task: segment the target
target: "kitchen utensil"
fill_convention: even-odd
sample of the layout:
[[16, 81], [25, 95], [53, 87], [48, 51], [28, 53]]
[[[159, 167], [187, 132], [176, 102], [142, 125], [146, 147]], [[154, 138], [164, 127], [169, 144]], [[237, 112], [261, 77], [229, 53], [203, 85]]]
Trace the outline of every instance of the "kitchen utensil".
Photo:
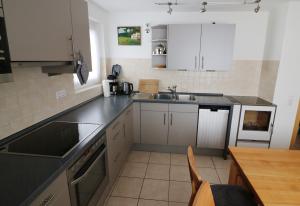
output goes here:
[[144, 93], [148, 93], [153, 94], [158, 93], [159, 87], [159, 80], [155, 79], [143, 79], [139, 80], [139, 92]]

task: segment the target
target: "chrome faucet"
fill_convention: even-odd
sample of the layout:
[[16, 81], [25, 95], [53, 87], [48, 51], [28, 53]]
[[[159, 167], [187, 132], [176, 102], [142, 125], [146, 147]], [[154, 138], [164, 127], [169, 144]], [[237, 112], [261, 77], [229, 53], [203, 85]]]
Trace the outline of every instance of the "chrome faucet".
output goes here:
[[176, 93], [177, 85], [173, 85], [171, 88], [169, 85], [168, 89], [171, 93], [173, 97], [176, 97]]

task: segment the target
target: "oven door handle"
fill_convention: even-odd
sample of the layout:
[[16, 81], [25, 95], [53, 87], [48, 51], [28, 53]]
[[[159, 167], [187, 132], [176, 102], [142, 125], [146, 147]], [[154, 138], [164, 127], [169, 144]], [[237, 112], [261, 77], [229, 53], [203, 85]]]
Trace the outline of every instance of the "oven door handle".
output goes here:
[[88, 175], [91, 170], [99, 159], [103, 156], [107, 149], [105, 147], [103, 150], [99, 155], [90, 166], [83, 175], [82, 175], [70, 183], [71, 185], [72, 186], [73, 186], [78, 183], [84, 178], [87, 176], [85, 175]]

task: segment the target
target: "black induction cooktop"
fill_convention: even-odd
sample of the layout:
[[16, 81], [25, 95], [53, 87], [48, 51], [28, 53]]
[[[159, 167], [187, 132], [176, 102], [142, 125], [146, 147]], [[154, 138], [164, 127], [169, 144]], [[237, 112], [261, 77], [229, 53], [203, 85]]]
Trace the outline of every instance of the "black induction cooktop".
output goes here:
[[64, 122], [51, 122], [21, 137], [17, 140], [9, 144], [5, 152], [12, 153], [19, 153], [33, 155], [38, 155], [59, 157], [63, 157], [77, 145], [81, 142], [101, 125], [97, 124], [80, 123]]

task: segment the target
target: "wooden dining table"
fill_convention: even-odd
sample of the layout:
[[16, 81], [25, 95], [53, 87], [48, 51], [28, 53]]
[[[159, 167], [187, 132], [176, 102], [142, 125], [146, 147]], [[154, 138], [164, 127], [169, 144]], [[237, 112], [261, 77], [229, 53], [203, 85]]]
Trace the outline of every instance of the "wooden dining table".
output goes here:
[[300, 151], [291, 150], [273, 149], [243, 148], [232, 147], [229, 150], [233, 160], [231, 165], [229, 177], [229, 184], [240, 185], [252, 193], [259, 205], [270, 206], [293, 206], [300, 205]]

